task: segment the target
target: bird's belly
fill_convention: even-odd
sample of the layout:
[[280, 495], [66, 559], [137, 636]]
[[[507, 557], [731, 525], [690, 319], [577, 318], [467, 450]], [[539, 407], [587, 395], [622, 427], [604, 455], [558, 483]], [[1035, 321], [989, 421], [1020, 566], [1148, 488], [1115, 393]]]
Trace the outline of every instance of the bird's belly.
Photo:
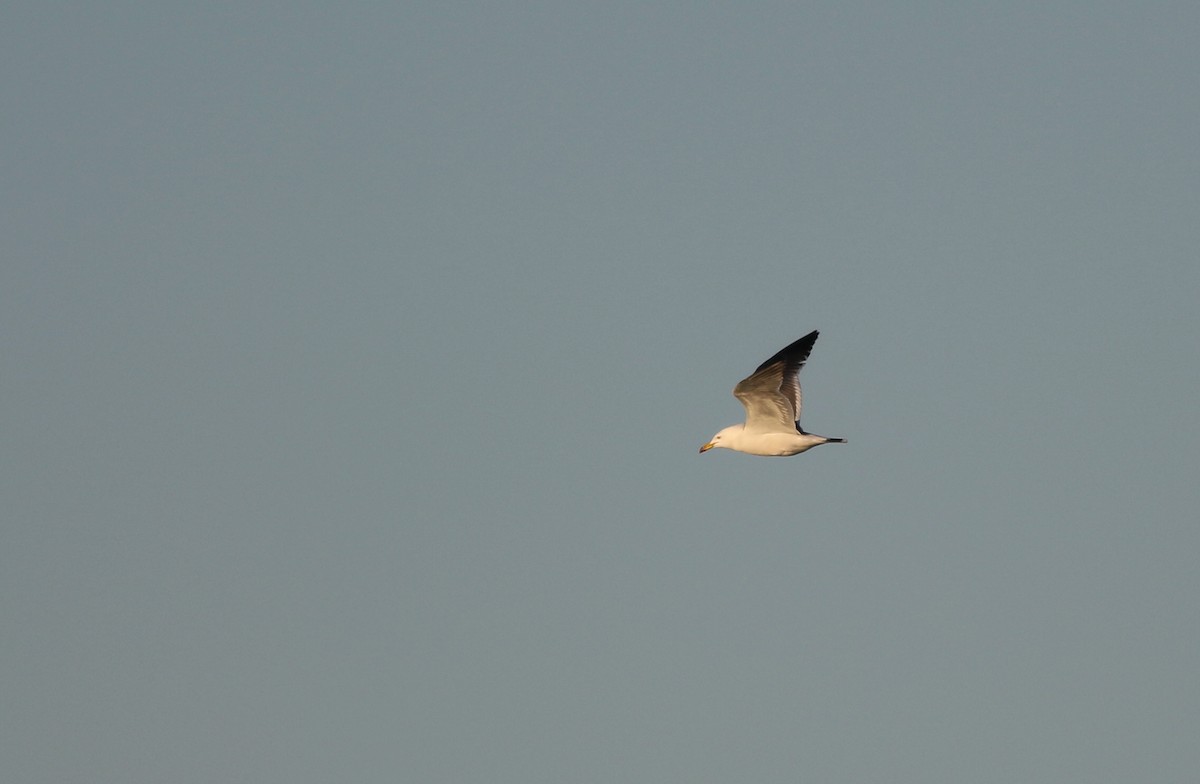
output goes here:
[[806, 451], [824, 440], [797, 433], [793, 434], [785, 433], [758, 433], [744, 440], [747, 442], [739, 445], [740, 451], [759, 456], [791, 456]]

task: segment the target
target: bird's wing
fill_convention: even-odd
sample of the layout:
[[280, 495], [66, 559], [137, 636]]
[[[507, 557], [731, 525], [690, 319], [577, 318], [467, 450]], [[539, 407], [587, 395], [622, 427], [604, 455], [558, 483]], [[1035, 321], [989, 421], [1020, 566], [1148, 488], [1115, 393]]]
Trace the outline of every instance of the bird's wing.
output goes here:
[[798, 377], [799, 371], [807, 359], [818, 336], [819, 331], [813, 331], [784, 348], [759, 366], [756, 371], [737, 385], [733, 393], [746, 408], [746, 429], [772, 432], [797, 430], [802, 406], [802, 392]]

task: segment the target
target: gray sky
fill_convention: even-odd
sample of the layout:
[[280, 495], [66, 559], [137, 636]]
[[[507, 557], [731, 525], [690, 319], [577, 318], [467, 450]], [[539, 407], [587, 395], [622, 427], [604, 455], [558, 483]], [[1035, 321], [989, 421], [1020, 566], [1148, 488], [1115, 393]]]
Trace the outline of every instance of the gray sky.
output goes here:
[[[1200, 768], [1200, 571], [1200, 262], [1200, 7], [1193, 3], [837, 3], [812, 4], [558, 3], [9, 3], [0, 26], [2, 459], [0, 779], [19, 783], [574, 782], [1193, 782]], [[805, 371], [805, 427], [850, 441], [779, 461], [697, 448], [743, 412], [729, 390], [764, 358], [815, 327], [823, 331]]]

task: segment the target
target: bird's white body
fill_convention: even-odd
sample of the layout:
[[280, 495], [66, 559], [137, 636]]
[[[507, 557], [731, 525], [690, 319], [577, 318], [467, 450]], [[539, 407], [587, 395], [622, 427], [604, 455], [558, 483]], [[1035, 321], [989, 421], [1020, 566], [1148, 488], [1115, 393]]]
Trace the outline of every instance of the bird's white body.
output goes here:
[[[761, 456], [791, 456], [800, 453], [831, 440], [823, 436], [796, 432], [747, 432], [745, 424], [737, 424], [725, 428], [713, 437], [710, 443], [712, 448], [725, 448], [749, 454]], [[833, 442], [842, 441], [838, 439]]]

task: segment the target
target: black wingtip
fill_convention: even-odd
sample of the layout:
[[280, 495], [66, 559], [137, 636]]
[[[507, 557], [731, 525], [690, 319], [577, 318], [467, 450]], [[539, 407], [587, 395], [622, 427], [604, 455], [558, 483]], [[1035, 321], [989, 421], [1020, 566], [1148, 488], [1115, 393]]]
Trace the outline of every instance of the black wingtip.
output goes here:
[[761, 370], [783, 359], [790, 359], [798, 356], [801, 365], [806, 361], [819, 335], [819, 330], [815, 330], [789, 344], [759, 366], [756, 371]]

